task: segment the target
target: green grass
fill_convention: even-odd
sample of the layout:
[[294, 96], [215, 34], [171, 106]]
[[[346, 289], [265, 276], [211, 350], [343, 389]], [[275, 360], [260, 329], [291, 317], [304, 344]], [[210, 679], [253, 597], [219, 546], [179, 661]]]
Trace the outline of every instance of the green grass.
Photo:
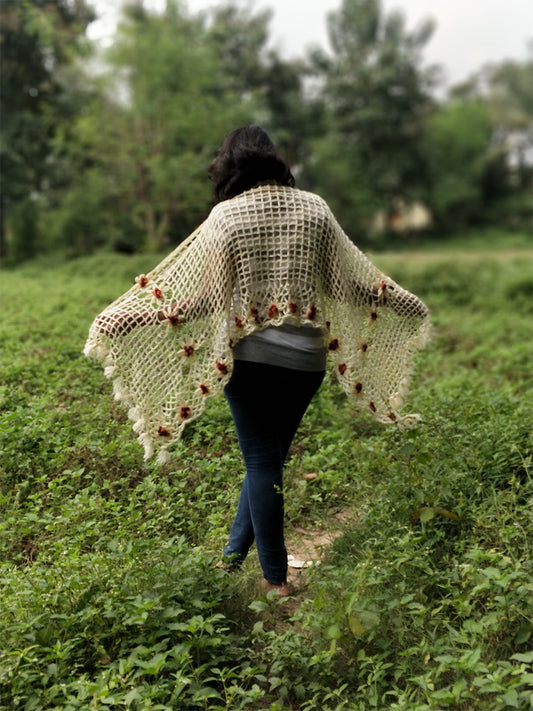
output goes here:
[[[532, 306], [532, 251], [525, 245], [492, 235], [488, 241], [482, 235], [462, 250], [458, 244], [376, 256], [377, 264], [426, 301], [432, 312], [435, 337], [419, 358], [408, 409], [423, 414], [423, 425], [406, 433], [383, 427], [349, 408], [336, 385], [327, 379], [299, 431], [287, 469], [287, 532], [301, 525], [327, 528], [340, 510], [349, 521], [321, 564], [309, 572], [299, 608], [257, 595], [253, 583], [260, 573], [253, 553], [242, 572], [232, 577], [215, 567], [235, 508], [242, 468], [229, 412], [223, 398], [212, 402], [205, 416], [187, 430], [169, 465], [145, 464], [124, 412], [115, 405], [99, 366], [81, 356], [87, 329], [95, 314], [158, 260], [103, 254], [69, 262], [35, 262], [0, 274], [0, 374], [0, 710], [118, 709], [332, 711], [457, 709], [487, 711], [532, 710], [533, 661]], [[319, 478], [306, 483], [301, 475], [317, 471]]]

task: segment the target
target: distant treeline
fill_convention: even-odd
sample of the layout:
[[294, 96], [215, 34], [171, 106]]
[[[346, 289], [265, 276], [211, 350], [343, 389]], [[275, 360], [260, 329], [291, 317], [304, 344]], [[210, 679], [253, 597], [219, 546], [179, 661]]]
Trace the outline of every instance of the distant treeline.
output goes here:
[[160, 250], [178, 243], [210, 210], [210, 188], [205, 172], [226, 132], [239, 125], [258, 122], [268, 130], [296, 175], [298, 186], [318, 192], [327, 199], [346, 231], [359, 243], [366, 244], [417, 229], [431, 230], [436, 235], [490, 223], [523, 229], [530, 226], [533, 159], [531, 154], [533, 98], [530, 88], [533, 60], [488, 66], [440, 99], [441, 69], [427, 66], [423, 53], [435, 27], [430, 20], [411, 31], [401, 12], [384, 13], [379, 0], [339, 0], [339, 9], [327, 17], [331, 51], [316, 49], [300, 59], [286, 59], [270, 47], [270, 10], [254, 11], [237, 2], [226, 2], [201, 15], [191, 15], [182, 3], [169, 1], [161, 14], [145, 8], [141, 0], [126, 1], [114, 39], [106, 50], [88, 40], [85, 31], [96, 15], [87, 0], [5, 0], [0, 7], [2, 70], [2, 176], [0, 254], [4, 263], [13, 263], [51, 250], [76, 255], [104, 247], [125, 251]]

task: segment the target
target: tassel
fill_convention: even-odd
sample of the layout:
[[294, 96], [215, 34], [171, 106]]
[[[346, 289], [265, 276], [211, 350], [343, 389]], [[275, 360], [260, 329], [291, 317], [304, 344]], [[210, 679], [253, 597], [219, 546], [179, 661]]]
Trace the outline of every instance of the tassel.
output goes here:
[[149, 435], [145, 433], [139, 437], [139, 441], [144, 449], [144, 460], [146, 461], [152, 457], [154, 452], [152, 439]]
[[420, 415], [415, 413], [409, 414], [398, 418], [395, 422], [400, 430], [406, 430], [415, 428], [419, 424], [421, 423], [422, 419]]
[[137, 407], [133, 407], [128, 410], [128, 418], [134, 421], [135, 422], [140, 419], [141, 415], [140, 411]]
[[137, 434], [143, 434], [146, 426], [146, 423], [144, 418], [140, 418], [135, 421], [135, 422], [133, 426], [133, 431]]
[[170, 453], [169, 453], [167, 448], [162, 448], [159, 452], [157, 458], [157, 463], [163, 465], [169, 462], [170, 460]]
[[118, 378], [113, 381], [113, 387], [114, 399], [118, 401], [124, 400], [127, 394], [125, 389], [123, 383], [122, 379]]

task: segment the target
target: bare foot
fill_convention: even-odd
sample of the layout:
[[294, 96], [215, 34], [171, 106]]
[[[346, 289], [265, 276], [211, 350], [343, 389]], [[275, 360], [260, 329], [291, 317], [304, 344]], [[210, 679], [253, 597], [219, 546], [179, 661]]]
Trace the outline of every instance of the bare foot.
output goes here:
[[273, 584], [268, 581], [264, 578], [260, 582], [262, 588], [267, 592], [274, 590], [278, 590], [280, 597], [289, 597], [290, 593], [289, 587], [287, 582], [280, 584]]

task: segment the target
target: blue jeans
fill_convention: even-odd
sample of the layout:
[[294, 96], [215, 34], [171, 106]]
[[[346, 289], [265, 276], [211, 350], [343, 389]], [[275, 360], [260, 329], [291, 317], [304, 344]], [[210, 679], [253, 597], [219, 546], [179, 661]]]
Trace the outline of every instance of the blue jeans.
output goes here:
[[284, 540], [283, 464], [299, 424], [313, 396], [324, 378], [324, 371], [313, 372], [296, 370], [258, 363], [237, 360], [231, 379], [224, 391], [230, 407], [246, 469], [235, 518], [231, 528], [229, 542], [224, 551], [224, 558], [231, 565], [239, 566], [244, 560], [255, 538], [260, 563], [266, 580], [275, 585], [285, 583], [287, 575], [287, 553]]

